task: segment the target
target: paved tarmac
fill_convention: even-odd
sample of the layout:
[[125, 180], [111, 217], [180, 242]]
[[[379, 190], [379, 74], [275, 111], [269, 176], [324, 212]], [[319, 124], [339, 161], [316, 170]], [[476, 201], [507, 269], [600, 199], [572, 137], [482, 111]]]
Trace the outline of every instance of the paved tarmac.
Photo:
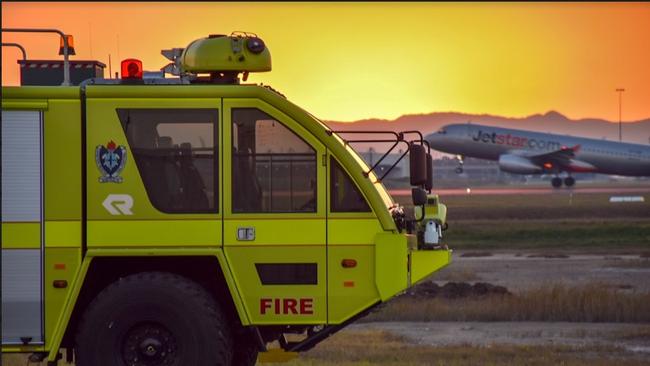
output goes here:
[[[463, 253], [476, 251], [454, 250], [452, 264], [433, 275], [432, 279], [441, 285], [448, 281], [485, 282], [506, 287], [510, 291], [515, 293], [548, 285], [561, 283], [568, 286], [580, 286], [588, 284], [598, 283], [628, 292], [650, 292], [650, 259], [641, 258], [638, 253], [622, 254], [576, 254], [568, 252], [542, 253], [550, 254], [550, 258], [541, 257], [535, 250], [499, 253], [486, 253], [490, 256], [480, 257], [464, 257]], [[564, 254], [555, 257], [551, 254]]]
[[[650, 185], [646, 187], [582, 187], [578, 186], [573, 188], [561, 188], [557, 189], [550, 187], [546, 188], [542, 187], [508, 188], [470, 188], [440, 189], [434, 189], [433, 192], [441, 196], [476, 195], [529, 195], [533, 194], [537, 195], [550, 194], [567, 194], [571, 193], [578, 194], [609, 193], [613, 195], [625, 195], [645, 193], [650, 193]], [[411, 189], [395, 189], [388, 192], [393, 196], [411, 196]]]

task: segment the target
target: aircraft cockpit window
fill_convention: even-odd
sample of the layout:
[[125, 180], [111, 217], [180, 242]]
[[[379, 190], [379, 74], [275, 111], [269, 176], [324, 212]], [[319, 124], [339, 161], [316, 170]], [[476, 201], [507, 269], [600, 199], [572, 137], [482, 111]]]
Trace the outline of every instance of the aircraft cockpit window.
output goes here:
[[441, 134], [446, 134], [447, 131], [443, 128], [437, 131], [439, 132], [436, 133]]

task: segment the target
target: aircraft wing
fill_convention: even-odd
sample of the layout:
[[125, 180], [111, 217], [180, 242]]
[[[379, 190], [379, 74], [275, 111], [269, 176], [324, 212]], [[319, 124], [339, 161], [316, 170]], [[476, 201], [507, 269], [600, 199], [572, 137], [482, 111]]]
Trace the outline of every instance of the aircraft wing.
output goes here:
[[580, 145], [577, 145], [573, 147], [563, 147], [557, 150], [540, 154], [533, 155], [528, 157], [533, 161], [542, 163], [549, 162], [553, 162], [557, 163], [561, 165], [567, 164], [575, 157], [575, 153], [580, 149]]
[[527, 151], [521, 155], [519, 151], [513, 153], [524, 156], [532, 162], [547, 169], [558, 168], [568, 171], [577, 172], [586, 172], [595, 171], [596, 167], [586, 162], [575, 159], [575, 154], [580, 148], [580, 144], [573, 147], [568, 147], [564, 146], [558, 150], [537, 154]]

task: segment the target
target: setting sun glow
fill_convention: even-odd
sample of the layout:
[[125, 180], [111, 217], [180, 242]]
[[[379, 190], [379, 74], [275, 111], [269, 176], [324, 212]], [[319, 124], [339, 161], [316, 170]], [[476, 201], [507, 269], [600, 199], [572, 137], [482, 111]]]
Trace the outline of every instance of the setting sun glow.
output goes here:
[[[391, 119], [406, 114], [446, 111], [495, 114], [516, 117], [556, 110], [572, 118], [596, 117], [618, 121], [618, 88], [623, 88], [623, 120], [650, 118], [650, 3], [143, 3], [18, 3], [2, 2], [2, 27], [58, 28], [75, 37], [76, 60], [95, 59], [107, 64], [110, 53], [114, 74], [123, 58], [142, 59], [145, 70], [158, 70], [168, 62], [159, 54], [162, 49], [185, 46], [196, 38], [239, 30], [257, 33], [270, 48], [273, 59], [273, 72], [251, 75], [249, 82], [269, 84], [321, 119], [347, 121], [373, 117]], [[59, 40], [53, 35], [31, 35], [3, 33], [1, 41], [22, 43], [30, 59], [57, 59]], [[2, 85], [17, 85], [19, 81], [16, 49], [2, 48]]]

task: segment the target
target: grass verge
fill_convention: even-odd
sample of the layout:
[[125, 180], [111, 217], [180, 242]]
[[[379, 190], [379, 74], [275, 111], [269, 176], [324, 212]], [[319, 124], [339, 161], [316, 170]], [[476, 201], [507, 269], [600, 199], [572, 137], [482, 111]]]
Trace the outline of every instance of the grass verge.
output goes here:
[[624, 293], [603, 284], [592, 284], [573, 287], [557, 284], [532, 289], [513, 295], [495, 295], [479, 298], [445, 299], [440, 298], [426, 299], [418, 299], [402, 296], [390, 302], [383, 308], [361, 321], [537, 321], [602, 322], [650, 322], [650, 293]]
[[615, 250], [630, 249], [646, 250], [650, 249], [650, 220], [605, 221], [601, 220], [584, 221], [578, 220], [550, 221], [546, 220], [540, 221], [529, 220], [515, 221], [466, 221], [449, 221], [450, 229], [446, 231], [445, 240], [453, 249], [567, 249], [571, 250], [582, 249], [611, 249]]

